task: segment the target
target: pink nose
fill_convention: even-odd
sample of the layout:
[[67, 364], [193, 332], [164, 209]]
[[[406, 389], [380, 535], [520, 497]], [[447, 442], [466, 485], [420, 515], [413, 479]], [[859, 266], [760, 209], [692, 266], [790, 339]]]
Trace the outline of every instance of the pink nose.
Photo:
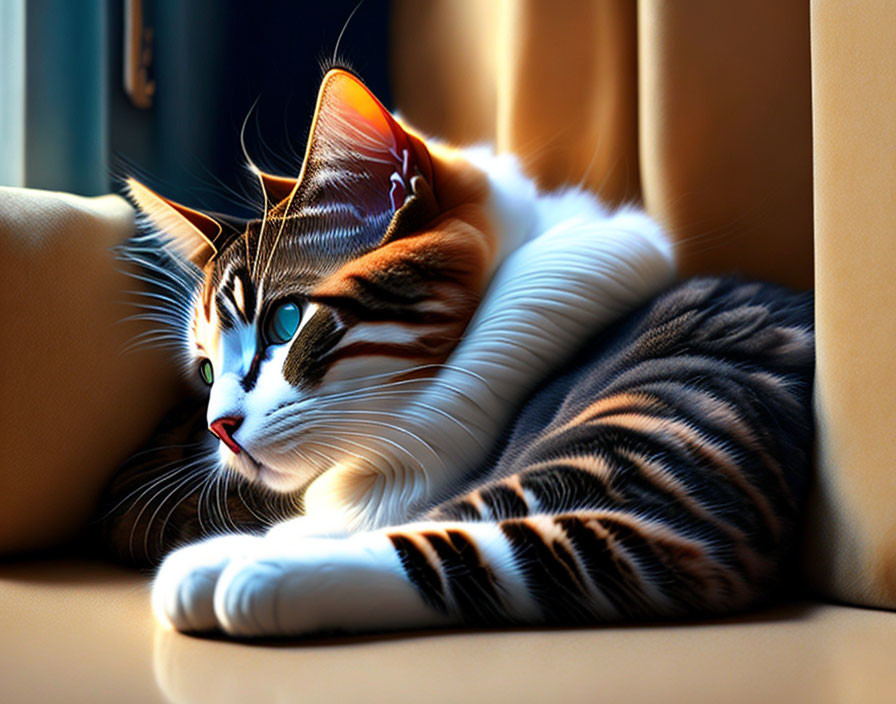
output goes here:
[[233, 438], [233, 435], [243, 422], [244, 418], [239, 416], [228, 416], [219, 418], [212, 422], [209, 426], [210, 431], [222, 441], [235, 454], [239, 454], [241, 448]]

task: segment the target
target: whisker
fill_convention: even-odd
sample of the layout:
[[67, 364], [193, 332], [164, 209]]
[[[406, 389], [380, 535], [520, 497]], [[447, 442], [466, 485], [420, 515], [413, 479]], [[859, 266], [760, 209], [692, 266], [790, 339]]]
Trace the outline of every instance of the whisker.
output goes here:
[[[191, 481], [197, 479], [202, 480], [202, 474], [201, 470], [194, 468], [186, 477], [180, 480], [172, 487], [170, 487], [168, 492], [163, 499], [148, 521], [144, 537], [144, 546], [145, 552], [148, 545], [148, 536], [155, 516], [162, 505], [183, 486]], [[140, 510], [133, 522], [128, 541], [129, 551], [132, 558], [134, 557], [133, 548], [133, 542], [137, 526], [139, 525], [140, 519], [147, 509], [162, 494], [166, 487], [161, 489], [149, 500], [144, 505]]]
[[[193, 460], [181, 466], [166, 471], [161, 475], [152, 480], [146, 485], [140, 485], [117, 502], [100, 520], [103, 520], [107, 518], [135, 494], [139, 493], [132, 503], [136, 504], [146, 493], [150, 491], [158, 484], [185, 470], [193, 467], [197, 460]], [[147, 468], [140, 474], [155, 472], [177, 464], [180, 460], [174, 460], [161, 465], [160, 467]], [[129, 507], [125, 513], [131, 510], [134, 507]]]
[[[443, 461], [434, 448], [418, 435], [408, 430], [392, 424], [383, 422], [361, 419], [354, 419], [352, 422], [386, 428], [409, 436], [430, 451], [433, 457], [442, 464]], [[316, 418], [335, 420], [340, 420], [340, 415], [332, 414], [319, 414]], [[365, 411], [346, 411], [342, 413], [354, 414], [355, 413], [365, 413]], [[392, 443], [385, 438], [379, 438], [384, 441]], [[316, 420], [312, 418], [312, 423]]]
[[[208, 479], [206, 477], [196, 476], [196, 481], [184, 494], [178, 501], [175, 501], [171, 508], [163, 519], [159, 529], [158, 547], [161, 552], [164, 548], [164, 532], [166, 527], [174, 513], [182, 504], [192, 496], [200, 485]], [[151, 523], [155, 516], [153, 516], [148, 524], [144, 539], [145, 543], [148, 539], [151, 527]], [[166, 498], [159, 507], [159, 509], [168, 499]], [[147, 551], [146, 544], [143, 550]]]
[[[377, 435], [344, 429], [337, 424], [318, 423], [316, 427], [329, 428], [342, 434], [340, 435], [329, 434], [330, 437], [340, 437], [345, 440], [344, 436], [361, 437], [383, 442], [393, 447], [408, 456], [419, 468], [425, 475], [426, 469], [422, 462], [411, 452], [397, 443]], [[392, 459], [372, 447], [356, 441], [348, 440], [348, 442], [352, 442], [366, 451], [376, 454], [383, 459], [387, 466], [392, 466]], [[361, 458], [368, 462], [369, 458]], [[327, 435], [326, 431], [320, 434]]]

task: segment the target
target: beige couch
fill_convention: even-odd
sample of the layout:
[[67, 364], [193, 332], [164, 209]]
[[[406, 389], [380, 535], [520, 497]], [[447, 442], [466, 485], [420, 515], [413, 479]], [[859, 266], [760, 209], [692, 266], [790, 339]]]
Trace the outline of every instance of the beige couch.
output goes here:
[[[460, 138], [490, 136], [525, 156], [532, 172], [546, 184], [575, 174], [615, 202], [639, 195], [679, 239], [685, 272], [743, 269], [800, 286], [810, 285], [814, 260], [818, 330], [819, 477], [807, 532], [805, 592], [792, 603], [739, 618], [692, 624], [620, 626], [589, 629], [427, 633], [309, 643], [236, 644], [157, 631], [148, 610], [148, 577], [66, 553], [34, 554], [79, 533], [113, 468], [138, 446], [177, 391], [177, 373], [162, 354], [121, 352], [138, 329], [117, 323], [128, 314], [128, 279], [118, 271], [108, 248], [131, 233], [133, 215], [124, 202], [14, 189], [0, 190], [0, 291], [3, 326], [0, 442], [0, 585], [0, 698], [3, 702], [278, 701], [643, 701], [884, 702], [896, 700], [896, 612], [896, 563], [896, 471], [894, 374], [896, 278], [896, 50], [896, 5], [868, 0], [850, 3], [753, 0], [735, 3], [607, 0], [587, 6], [568, 3], [395, 0], [396, 92], [405, 112], [426, 128]], [[421, 68], [438, 77], [444, 100], [467, 79], [464, 110], [429, 111], [418, 99]], [[553, 82], [564, 70], [591, 81], [587, 99], [566, 101]], [[600, 127], [576, 133], [554, 150], [547, 136], [552, 119]], [[464, 62], [476, 61], [475, 78]]]

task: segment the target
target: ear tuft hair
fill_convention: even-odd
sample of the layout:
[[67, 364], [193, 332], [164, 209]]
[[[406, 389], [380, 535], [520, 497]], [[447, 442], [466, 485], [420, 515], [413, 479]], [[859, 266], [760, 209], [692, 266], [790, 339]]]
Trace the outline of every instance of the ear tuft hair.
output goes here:
[[182, 260], [191, 262], [199, 268], [203, 268], [211, 261], [233, 236], [240, 234], [245, 228], [245, 222], [226, 216], [212, 216], [179, 204], [160, 195], [133, 178], [127, 178], [126, 183], [128, 194], [138, 208], [159, 232], [169, 249]]

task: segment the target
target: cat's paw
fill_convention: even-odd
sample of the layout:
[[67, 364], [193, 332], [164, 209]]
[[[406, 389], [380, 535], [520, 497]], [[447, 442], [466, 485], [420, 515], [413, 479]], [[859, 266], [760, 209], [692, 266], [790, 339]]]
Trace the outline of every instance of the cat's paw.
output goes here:
[[244, 558], [231, 560], [221, 573], [214, 593], [214, 612], [218, 626], [228, 634], [241, 637], [276, 636], [298, 636], [329, 632], [357, 632], [441, 623], [442, 616], [426, 605], [408, 580], [389, 540], [383, 534], [336, 539], [307, 539], [296, 545], [286, 546], [268, 540]]
[[218, 580], [226, 565], [233, 559], [238, 559], [250, 552], [262, 539], [256, 536], [244, 535], [227, 535], [206, 540], [174, 551], [165, 558], [154, 580], [152, 591], [152, 607], [157, 620], [163, 624], [181, 631], [197, 632], [215, 630], [218, 626], [214, 608], [214, 595]]

